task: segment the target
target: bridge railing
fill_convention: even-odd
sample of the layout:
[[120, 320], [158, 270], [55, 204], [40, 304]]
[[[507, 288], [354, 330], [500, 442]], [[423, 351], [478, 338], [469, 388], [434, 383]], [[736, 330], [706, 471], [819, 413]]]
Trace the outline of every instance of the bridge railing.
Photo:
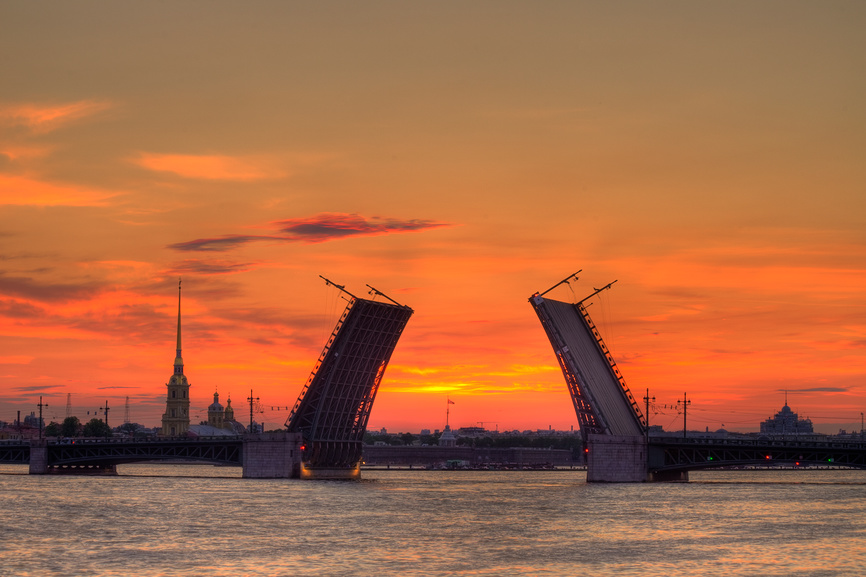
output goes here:
[[649, 436], [650, 445], [656, 444], [671, 445], [714, 445], [756, 447], [801, 447], [824, 448], [860, 449], [866, 449], [866, 441], [844, 440], [785, 439], [744, 439], [702, 438], [698, 437], [692, 438]]

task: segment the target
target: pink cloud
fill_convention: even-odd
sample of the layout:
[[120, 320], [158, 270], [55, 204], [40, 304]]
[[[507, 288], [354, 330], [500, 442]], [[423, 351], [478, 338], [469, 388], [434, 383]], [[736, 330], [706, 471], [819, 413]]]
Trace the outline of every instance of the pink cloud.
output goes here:
[[391, 218], [365, 217], [357, 214], [335, 213], [323, 213], [310, 217], [275, 221], [270, 225], [278, 227], [278, 233], [271, 235], [228, 235], [212, 238], [203, 238], [169, 245], [169, 248], [182, 251], [211, 251], [218, 252], [230, 250], [250, 242], [267, 240], [272, 241], [314, 243], [325, 242], [353, 236], [367, 236], [413, 232], [449, 226], [452, 224], [420, 219], [403, 220]]

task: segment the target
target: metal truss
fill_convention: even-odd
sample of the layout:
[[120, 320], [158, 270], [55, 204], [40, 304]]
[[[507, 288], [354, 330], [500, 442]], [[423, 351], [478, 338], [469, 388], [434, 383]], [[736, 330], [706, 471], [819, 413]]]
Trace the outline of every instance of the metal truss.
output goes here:
[[289, 431], [302, 433], [304, 441], [303, 459], [306, 467], [328, 467], [343, 468], [354, 467], [361, 459], [363, 438], [377, 391], [392, 353], [406, 324], [413, 313], [409, 307], [352, 297], [301, 393], [287, 422]]
[[193, 440], [183, 439], [153, 440], [144, 441], [103, 439], [76, 440], [68, 443], [48, 443], [48, 467], [128, 463], [133, 462], [153, 460], [187, 460], [204, 461], [227, 464], [241, 465], [243, 440], [239, 438]]
[[587, 397], [582, 391], [578, 374], [570, 369], [570, 363], [565, 359], [565, 355], [558, 349], [556, 355], [559, 364], [566, 381], [578, 421], [580, 430], [584, 435], [592, 433], [597, 434], [605, 433], [606, 429], [602, 424], [600, 419], [597, 415]]
[[24, 464], [29, 462], [30, 454], [30, 449], [29, 444], [25, 444], [18, 442], [11, 443], [3, 442], [0, 445], [0, 463], [17, 463]]
[[594, 409], [589, 390], [581, 384], [577, 363], [569, 352], [564, 339], [544, 306], [543, 298], [530, 298], [530, 302], [535, 310], [553, 348], [562, 372], [565, 378], [574, 407], [580, 429], [585, 439], [587, 434], [604, 434], [608, 432], [608, 428], [598, 412]]
[[747, 466], [836, 466], [858, 468], [866, 468], [866, 443], [856, 442], [781, 440], [763, 441], [742, 439], [680, 439], [651, 437], [649, 443], [649, 470], [658, 472], [695, 470], [711, 468]]
[[642, 428], [646, 429], [647, 425], [646, 418], [641, 411], [638, 403], [630, 391], [612, 355], [603, 340], [598, 330], [591, 319], [586, 309], [580, 301], [576, 306], [588, 328], [595, 339], [600, 351], [607, 361], [611, 370], [618, 382], [625, 397], [631, 406], [635, 416], [640, 424]]

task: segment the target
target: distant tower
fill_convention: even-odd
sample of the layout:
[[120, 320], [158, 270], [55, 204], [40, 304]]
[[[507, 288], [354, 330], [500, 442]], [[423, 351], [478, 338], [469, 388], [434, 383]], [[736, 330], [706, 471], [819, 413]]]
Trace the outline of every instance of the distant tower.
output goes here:
[[189, 429], [189, 408], [190, 404], [189, 393], [190, 384], [183, 372], [183, 362], [181, 352], [181, 284], [179, 280], [178, 289], [178, 311], [176, 357], [174, 363], [174, 372], [167, 384], [167, 392], [166, 411], [162, 418], [161, 436], [171, 436], [186, 435]]
[[124, 424], [126, 424], [130, 423], [130, 415], [129, 396], [127, 396], [126, 399], [125, 403], [124, 420]]
[[224, 411], [223, 407], [219, 402], [219, 394], [215, 390], [214, 397], [214, 401], [208, 408], [208, 425], [218, 428], [223, 428], [224, 420]]
[[71, 415], [71, 393], [67, 393], [66, 414], [66, 418], [69, 418]]
[[225, 409], [224, 416], [224, 421], [227, 422], [234, 421], [234, 412], [231, 403], [230, 394], [227, 400], [227, 405]]

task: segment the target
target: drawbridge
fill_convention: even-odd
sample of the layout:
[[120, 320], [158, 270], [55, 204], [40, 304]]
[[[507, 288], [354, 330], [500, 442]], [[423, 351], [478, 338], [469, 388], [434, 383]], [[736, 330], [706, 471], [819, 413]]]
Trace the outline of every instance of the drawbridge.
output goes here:
[[348, 304], [329, 338], [286, 423], [289, 432], [301, 434], [303, 439], [302, 451], [301, 478], [356, 478], [359, 474], [364, 435], [374, 400], [388, 363], [403, 330], [413, 312], [411, 308], [399, 304], [367, 284], [373, 294], [383, 297], [391, 302], [378, 302], [354, 296], [343, 287], [323, 278], [328, 284], [337, 287], [347, 298]]
[[612, 282], [575, 304], [544, 298], [546, 294], [558, 286], [576, 277], [577, 272], [543, 293], [536, 293], [529, 300], [539, 318], [555, 353], [569, 390], [581, 430], [585, 437], [590, 434], [625, 436], [640, 436], [644, 434], [646, 422], [638, 404], [626, 384], [610, 352], [589, 315], [584, 303], [602, 291], [611, 287]]
[[544, 296], [558, 286], [577, 278], [577, 272], [542, 293], [535, 293], [529, 299], [549, 339], [567, 384], [587, 451], [587, 481], [643, 481], [647, 479], [648, 471], [646, 420], [588, 312], [584, 303], [613, 284], [609, 284], [576, 303], [557, 301]]

